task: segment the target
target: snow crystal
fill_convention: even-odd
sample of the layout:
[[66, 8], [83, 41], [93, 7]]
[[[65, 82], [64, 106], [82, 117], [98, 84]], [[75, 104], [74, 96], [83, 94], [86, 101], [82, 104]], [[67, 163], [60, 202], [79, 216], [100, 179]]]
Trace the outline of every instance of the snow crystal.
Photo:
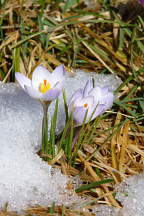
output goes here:
[[[50, 205], [54, 200], [56, 204], [70, 204], [74, 202], [78, 199], [76, 195], [66, 189], [68, 178], [61, 174], [60, 170], [55, 170], [52, 175], [52, 168], [47, 163], [42, 161], [36, 153], [40, 145], [41, 135], [42, 112], [42, 108], [39, 102], [31, 98], [16, 84], [9, 83], [9, 84], [0, 84], [0, 159], [0, 208], [3, 208], [7, 202], [8, 204], [8, 210], [19, 210], [36, 205]], [[88, 78], [91, 76], [95, 78], [96, 84], [105, 85], [110, 84], [113, 90], [119, 86], [121, 82], [116, 76], [112, 75], [108, 76], [104, 75], [98, 75], [94, 73], [86, 73], [81, 71], [77, 71], [76, 76], [70, 78], [67, 74], [65, 85], [67, 99], [69, 99], [73, 92], [79, 88], [84, 86]], [[59, 110], [57, 132], [59, 132], [64, 127], [65, 119], [62, 96], [60, 96], [59, 103]], [[54, 102], [50, 105], [49, 116], [52, 116], [54, 109]]]

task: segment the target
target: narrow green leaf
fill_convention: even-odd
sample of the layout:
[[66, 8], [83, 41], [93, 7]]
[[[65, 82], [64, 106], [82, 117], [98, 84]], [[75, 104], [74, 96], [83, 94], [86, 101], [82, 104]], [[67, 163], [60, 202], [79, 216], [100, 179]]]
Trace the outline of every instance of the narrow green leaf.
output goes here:
[[81, 192], [87, 190], [89, 190], [95, 187], [97, 187], [103, 184], [109, 183], [115, 181], [112, 179], [104, 179], [106, 180], [97, 181], [90, 184], [84, 185], [76, 189], [75, 192], [78, 192], [76, 193]]
[[52, 206], [50, 208], [50, 216], [54, 216], [55, 210], [54, 211], [55, 207], [55, 202], [53, 202]]
[[51, 152], [51, 153], [54, 158], [55, 154], [55, 146], [56, 132], [57, 119], [58, 109], [58, 100], [57, 98], [55, 105], [54, 113], [51, 121], [50, 137]]
[[14, 68], [15, 72], [19, 72], [20, 70], [20, 47], [18, 47], [14, 49]]
[[123, 108], [130, 114], [134, 117], [137, 118], [137, 116], [136, 112], [135, 112], [130, 109], [128, 109], [128, 105], [122, 103], [117, 101], [115, 101], [115, 105], [116, 104]]
[[68, 160], [70, 163], [72, 152], [72, 144], [74, 131], [74, 127], [73, 116], [71, 116], [70, 126], [70, 130], [68, 142], [67, 153]]
[[119, 39], [119, 45], [118, 49], [121, 50], [123, 50], [125, 41], [125, 37], [123, 36], [125, 36], [125, 32], [123, 28], [120, 28]]
[[80, 0], [67, 0], [63, 8], [63, 13], [64, 13], [74, 5], [79, 3]]
[[65, 90], [63, 88], [62, 95], [63, 93], [63, 98], [65, 111], [66, 119], [66, 123], [68, 120], [68, 107], [66, 97]]

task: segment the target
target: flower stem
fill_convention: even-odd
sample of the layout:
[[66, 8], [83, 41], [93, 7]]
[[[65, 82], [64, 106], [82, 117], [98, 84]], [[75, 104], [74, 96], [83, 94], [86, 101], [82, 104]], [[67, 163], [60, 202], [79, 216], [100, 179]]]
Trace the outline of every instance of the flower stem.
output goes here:
[[81, 126], [80, 126], [78, 127], [77, 127], [76, 131], [72, 144], [72, 149], [73, 149], [78, 140], [78, 139], [80, 135], [81, 130]]
[[47, 154], [48, 154], [49, 150], [48, 141], [48, 114], [47, 116], [48, 108], [49, 104], [47, 103], [42, 103], [43, 109], [43, 114], [42, 129], [42, 153]]

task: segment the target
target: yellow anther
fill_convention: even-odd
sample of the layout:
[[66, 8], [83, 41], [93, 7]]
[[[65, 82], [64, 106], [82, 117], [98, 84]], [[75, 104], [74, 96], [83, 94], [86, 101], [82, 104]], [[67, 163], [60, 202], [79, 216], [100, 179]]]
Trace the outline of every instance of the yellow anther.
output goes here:
[[44, 94], [46, 92], [50, 89], [51, 89], [51, 86], [49, 82], [47, 84], [47, 80], [43, 80], [43, 83], [40, 84], [40, 92]]

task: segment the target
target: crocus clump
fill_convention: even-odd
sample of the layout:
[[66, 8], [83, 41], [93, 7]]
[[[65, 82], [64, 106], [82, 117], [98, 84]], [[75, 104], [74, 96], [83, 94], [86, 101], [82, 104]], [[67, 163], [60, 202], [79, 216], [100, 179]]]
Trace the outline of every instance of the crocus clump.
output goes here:
[[49, 153], [50, 150], [48, 144], [49, 144], [48, 139], [48, 115], [47, 115], [49, 104], [58, 97], [61, 92], [63, 86], [65, 71], [63, 65], [61, 65], [55, 68], [55, 70], [51, 73], [44, 67], [40, 65], [41, 66], [36, 67], [32, 75], [32, 80], [31, 80], [19, 72], [15, 73], [15, 76], [20, 85], [24, 90], [26, 92], [32, 97], [40, 101], [42, 105], [43, 109], [43, 113], [42, 132], [42, 152], [45, 153]]
[[102, 87], [98, 86], [94, 88], [92, 80], [88, 80], [86, 84], [84, 88], [85, 89], [78, 89], [72, 96], [70, 100], [68, 105], [68, 109], [69, 115], [72, 113], [75, 127], [76, 126], [81, 126], [85, 120], [85, 124], [86, 123], [94, 119], [98, 116], [102, 114], [107, 110], [111, 108], [113, 103], [114, 97], [113, 93], [110, 88], [109, 86]]

